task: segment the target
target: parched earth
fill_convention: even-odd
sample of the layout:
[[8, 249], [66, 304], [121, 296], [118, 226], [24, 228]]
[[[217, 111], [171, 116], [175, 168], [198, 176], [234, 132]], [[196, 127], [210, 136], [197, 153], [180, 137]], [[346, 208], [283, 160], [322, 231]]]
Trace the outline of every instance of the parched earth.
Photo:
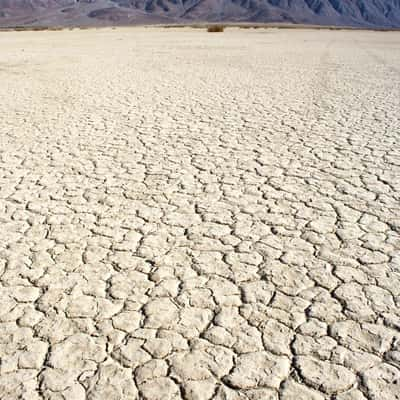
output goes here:
[[175, 400], [400, 400], [400, 33], [295, 30], [231, 29], [216, 35], [197, 29], [123, 28], [81, 31], [0, 33], [0, 399], [5, 400]]

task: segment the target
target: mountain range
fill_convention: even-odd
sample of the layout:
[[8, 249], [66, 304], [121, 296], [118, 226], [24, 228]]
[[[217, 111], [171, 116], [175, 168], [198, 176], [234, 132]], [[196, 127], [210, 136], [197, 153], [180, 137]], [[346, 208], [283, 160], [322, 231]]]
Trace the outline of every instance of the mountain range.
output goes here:
[[12, 26], [35, 25], [45, 26], [104, 25], [120, 25], [158, 23], [232, 22], [270, 23], [268, 22], [345, 26], [379, 28], [400, 28], [400, 0], [0, 0], [0, 26]]

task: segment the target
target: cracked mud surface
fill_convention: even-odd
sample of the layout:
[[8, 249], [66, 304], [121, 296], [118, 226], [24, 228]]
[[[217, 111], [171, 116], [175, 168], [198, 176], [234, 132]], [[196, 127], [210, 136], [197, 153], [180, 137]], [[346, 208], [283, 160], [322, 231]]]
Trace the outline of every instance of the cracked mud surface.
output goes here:
[[229, 30], [222, 34], [209, 34], [201, 30], [139, 29], [0, 34], [0, 284], [0, 399], [5, 400], [132, 400], [211, 400], [400, 400], [400, 34], [394, 33], [258, 30]]

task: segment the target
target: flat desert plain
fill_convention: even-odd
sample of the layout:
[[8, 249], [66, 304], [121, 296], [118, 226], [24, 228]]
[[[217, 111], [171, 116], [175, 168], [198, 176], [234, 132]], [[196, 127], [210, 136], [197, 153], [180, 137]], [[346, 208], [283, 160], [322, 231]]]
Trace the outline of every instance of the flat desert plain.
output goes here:
[[122, 28], [49, 32], [4, 32], [0, 34], [0, 303], [0, 399], [5, 400], [173, 400], [395, 400], [400, 398], [400, 33], [348, 31], [259, 29], [228, 29], [223, 33], [207, 33], [205, 29]]

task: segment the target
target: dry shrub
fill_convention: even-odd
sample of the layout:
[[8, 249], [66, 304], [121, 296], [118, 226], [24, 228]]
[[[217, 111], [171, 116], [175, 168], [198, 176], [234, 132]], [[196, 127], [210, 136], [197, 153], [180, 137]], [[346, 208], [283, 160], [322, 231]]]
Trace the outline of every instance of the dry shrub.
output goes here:
[[222, 25], [212, 25], [207, 28], [207, 32], [223, 32], [224, 30], [224, 26]]
[[48, 29], [48, 27], [44, 26], [17, 26], [12, 29], [15, 31], [44, 31]]
[[12, 28], [8, 28], [11, 30], [16, 31], [60, 31], [64, 29], [64, 27], [60, 26], [40, 26], [32, 25], [29, 25], [25, 26], [16, 26]]

